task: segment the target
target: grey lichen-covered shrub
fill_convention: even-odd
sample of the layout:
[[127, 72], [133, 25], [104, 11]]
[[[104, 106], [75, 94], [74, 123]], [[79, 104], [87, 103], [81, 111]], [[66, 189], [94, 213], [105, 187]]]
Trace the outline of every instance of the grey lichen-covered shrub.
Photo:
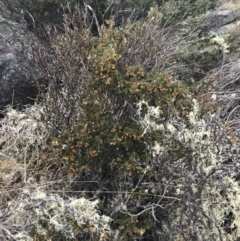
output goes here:
[[41, 121], [41, 117], [43, 113], [43, 110], [40, 106], [34, 105], [29, 107], [24, 110], [20, 111], [13, 109], [10, 105], [5, 111], [5, 116], [0, 122], [1, 126], [0, 131], [0, 145], [3, 147], [1, 152], [13, 159], [20, 161], [20, 162], [29, 157], [29, 155], [37, 154], [37, 150], [39, 146], [44, 145], [49, 135], [48, 129], [45, 124]]
[[[1, 217], [0, 237], [4, 240], [10, 239], [13, 240], [50, 240], [61, 240], [75, 240], [80, 237], [86, 240], [104, 240], [112, 235], [109, 224], [112, 220], [108, 217], [97, 212], [98, 201], [90, 201], [84, 198], [63, 198], [57, 193], [53, 194], [49, 191], [42, 189], [43, 183], [39, 184], [34, 181], [35, 179], [29, 176], [29, 172], [28, 168], [39, 161], [42, 150], [46, 144], [50, 133], [45, 123], [40, 118], [44, 111], [40, 106], [35, 105], [22, 111], [15, 110], [11, 107], [7, 107], [5, 117], [1, 120], [0, 135], [0, 142], [2, 146], [0, 154], [13, 166], [15, 165], [13, 172], [20, 171], [23, 175], [22, 181], [24, 186], [21, 190], [14, 188], [14, 194], [1, 200], [1, 205], [1, 211], [8, 214]], [[1, 186], [6, 193], [12, 187], [13, 182], [7, 179]], [[31, 188], [33, 184], [37, 188], [34, 190]], [[4, 163], [0, 162], [1, 170]], [[18, 227], [13, 226], [9, 228], [13, 224], [17, 224]], [[3, 207], [7, 207], [4, 211]]]
[[[156, 141], [148, 143], [147, 145], [152, 154], [152, 162], [147, 168], [153, 168], [157, 172], [161, 172], [161, 179], [160, 183], [165, 186], [164, 195], [176, 201], [171, 204], [176, 208], [169, 213], [168, 220], [163, 226], [162, 232], [159, 237], [170, 238], [170, 240], [199, 240], [218, 241], [236, 240], [240, 237], [239, 214], [240, 211], [239, 188], [237, 181], [233, 178], [235, 174], [233, 170], [228, 170], [224, 168], [222, 157], [222, 149], [227, 142], [221, 135], [223, 130], [215, 115], [208, 113], [203, 120], [199, 117], [200, 107], [195, 99], [193, 99], [194, 108], [188, 115], [188, 119], [185, 123], [182, 119], [174, 118], [170, 118], [165, 122], [160, 122], [162, 120], [159, 107], [150, 106], [147, 102], [143, 101], [139, 102], [137, 115], [144, 134], [147, 140], [148, 133], [155, 132], [162, 136]], [[172, 176], [164, 175], [161, 171], [166, 168]], [[170, 207], [162, 206], [162, 208], [171, 210]], [[145, 115], [141, 115], [144, 110]], [[161, 201], [157, 203], [161, 206]]]
[[[91, 201], [84, 198], [62, 198], [59, 194], [55, 194], [45, 191], [39, 187], [33, 191], [30, 187], [25, 187], [21, 195], [10, 203], [7, 211], [8, 215], [3, 219], [1, 224], [7, 231], [4, 237], [9, 238], [20, 241], [33, 240], [76, 240], [76, 238], [84, 240], [104, 240], [112, 236], [112, 232], [110, 226], [111, 219], [107, 216], [99, 214], [96, 208], [98, 201]], [[13, 223], [19, 227], [13, 231], [13, 229], [8, 229]]]
[[49, 132], [45, 124], [41, 120], [41, 116], [43, 113], [43, 109], [36, 104], [21, 111], [14, 109], [10, 106], [7, 107], [5, 111], [5, 116], [0, 121], [0, 168], [1, 172], [0, 177], [1, 182], [0, 183], [1, 189], [0, 206], [1, 208], [6, 207], [8, 201], [15, 198], [19, 194], [19, 190], [16, 188], [12, 189], [12, 185], [26, 182], [26, 181], [33, 167], [35, 169], [40, 163], [42, 156], [40, 153], [46, 145], [47, 140], [49, 136]]

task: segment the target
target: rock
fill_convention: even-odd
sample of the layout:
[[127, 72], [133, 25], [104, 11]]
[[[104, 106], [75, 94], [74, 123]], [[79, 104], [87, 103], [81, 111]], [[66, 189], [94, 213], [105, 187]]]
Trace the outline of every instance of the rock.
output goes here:
[[208, 13], [209, 26], [211, 29], [210, 33], [220, 35], [227, 35], [231, 29], [235, 28], [236, 27], [240, 27], [240, 9], [239, 4], [233, 1], [225, 1], [217, 10]]
[[24, 105], [33, 103], [33, 99], [37, 96], [37, 88], [32, 84], [27, 79], [24, 75], [22, 70], [25, 69], [31, 70], [32, 74], [33, 72], [36, 77], [37, 71], [33, 66], [31, 62], [31, 49], [28, 42], [27, 37], [25, 36], [20, 24], [11, 21], [4, 18], [0, 16], [0, 89], [1, 87], [0, 96], [0, 109], [2, 109], [7, 105], [13, 103], [14, 106], [21, 107]]
[[209, 32], [212, 34], [223, 35], [227, 35], [231, 30], [232, 29], [236, 27], [240, 27], [240, 21], [237, 21], [230, 24], [227, 24], [218, 28], [215, 29]]
[[211, 11], [207, 13], [208, 24], [211, 29], [216, 29], [225, 25], [235, 22], [240, 19], [240, 8], [236, 8], [238, 9], [225, 9], [221, 10]]
[[208, 28], [212, 34], [223, 35], [227, 35], [229, 31], [230, 30], [235, 26], [240, 26], [240, 8], [238, 4], [231, 1], [224, 1], [216, 10], [207, 12], [206, 16], [206, 20]]

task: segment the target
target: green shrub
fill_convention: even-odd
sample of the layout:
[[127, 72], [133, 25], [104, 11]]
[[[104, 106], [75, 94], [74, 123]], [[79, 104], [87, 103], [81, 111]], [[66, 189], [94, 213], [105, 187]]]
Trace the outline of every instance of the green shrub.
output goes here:
[[161, 72], [157, 71], [150, 73], [145, 73], [141, 66], [125, 66], [122, 60], [127, 43], [131, 37], [131, 31], [118, 29], [109, 26], [109, 28], [102, 28], [99, 37], [92, 37], [90, 40], [90, 48], [85, 50], [89, 59], [89, 66], [90, 72], [82, 90], [79, 94], [81, 99], [81, 114], [80, 123], [67, 133], [63, 137], [67, 146], [65, 156], [66, 160], [70, 161], [72, 166], [76, 167], [91, 166], [91, 168], [98, 168], [98, 171], [103, 171], [104, 166], [115, 166], [132, 172], [143, 171], [140, 164], [145, 161], [147, 157], [147, 152], [145, 148], [145, 141], [142, 135], [140, 126], [134, 121], [136, 109], [136, 104], [141, 100], [147, 101], [154, 106], [158, 106], [164, 120], [174, 115], [185, 116], [191, 108], [191, 103], [188, 97], [188, 91], [184, 85], [173, 81], [170, 77]]

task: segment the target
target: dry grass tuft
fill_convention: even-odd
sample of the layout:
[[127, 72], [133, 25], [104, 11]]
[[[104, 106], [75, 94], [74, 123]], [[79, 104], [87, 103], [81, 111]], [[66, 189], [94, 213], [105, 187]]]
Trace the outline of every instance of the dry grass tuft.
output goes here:
[[5, 158], [1, 158], [0, 156], [0, 180], [4, 183], [8, 182], [13, 177], [16, 172], [21, 170], [23, 168], [20, 165], [13, 160]]
[[232, 10], [240, 8], [240, 0], [237, 0], [233, 1], [229, 1], [225, 3], [219, 7], [219, 10]]
[[17, 183], [21, 182], [22, 178], [22, 174], [21, 170], [23, 169], [22, 166], [13, 160], [9, 158], [5, 157], [0, 157], [0, 207], [2, 211], [8, 204], [8, 202], [14, 199], [19, 191], [18, 185], [14, 185]]

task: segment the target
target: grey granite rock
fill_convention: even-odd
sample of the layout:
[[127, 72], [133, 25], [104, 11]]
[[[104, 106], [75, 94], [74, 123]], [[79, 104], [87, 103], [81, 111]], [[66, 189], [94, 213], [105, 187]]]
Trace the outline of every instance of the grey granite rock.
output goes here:
[[23, 32], [20, 24], [10, 21], [0, 16], [0, 109], [7, 105], [12, 103], [16, 106], [20, 107], [26, 104], [32, 103], [37, 94], [37, 90], [24, 75], [23, 73], [23, 69], [27, 69], [32, 71], [36, 77], [37, 71], [33, 66], [31, 62], [31, 50], [27, 39]]
[[240, 20], [240, 8], [236, 8], [238, 9], [227, 9], [212, 11], [208, 12], [207, 16], [208, 20], [209, 27], [212, 28], [218, 28], [228, 24], [230, 24], [237, 21], [238, 20]]

